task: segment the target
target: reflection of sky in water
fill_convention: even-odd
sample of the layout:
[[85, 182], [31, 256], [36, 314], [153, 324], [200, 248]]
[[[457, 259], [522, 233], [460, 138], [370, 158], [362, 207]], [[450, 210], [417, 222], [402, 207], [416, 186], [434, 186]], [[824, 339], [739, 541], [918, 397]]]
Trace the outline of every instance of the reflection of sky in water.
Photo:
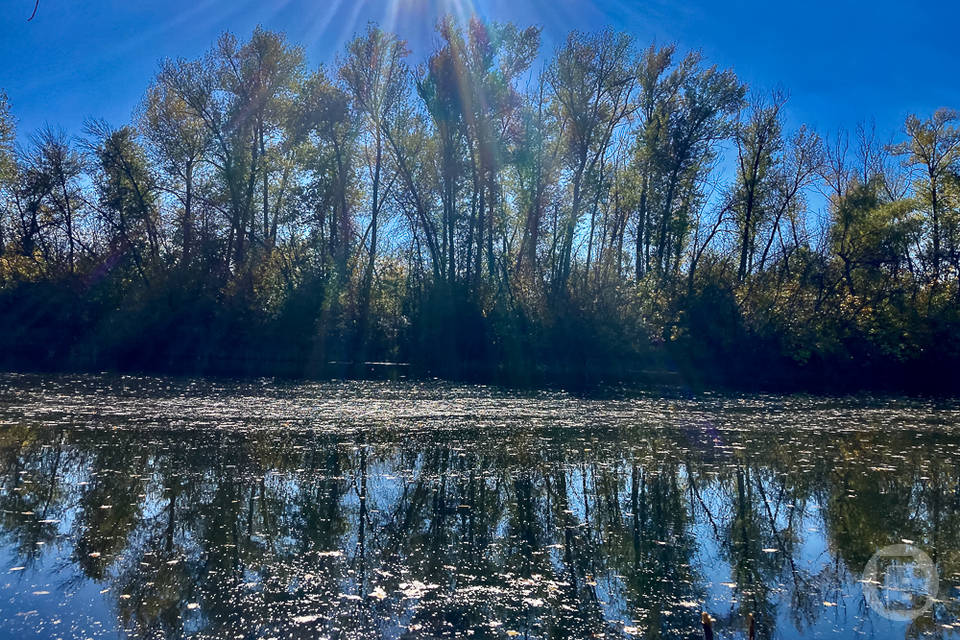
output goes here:
[[[101, 587], [95, 582], [78, 578], [73, 567], [61, 556], [62, 549], [45, 549], [26, 569], [8, 572], [0, 578], [0, 593], [3, 599], [0, 609], [3, 613], [3, 621], [0, 625], [0, 637], [18, 638], [49, 637], [77, 638], [93, 636], [100, 638], [122, 637], [112, 615], [110, 600], [99, 593]], [[23, 560], [6, 548], [0, 555], [0, 563], [5, 567], [18, 567]]]
[[[949, 638], [960, 613], [960, 489], [954, 461], [960, 458], [960, 409], [950, 402], [760, 396], [686, 398], [626, 397], [578, 398], [559, 393], [519, 394], [437, 384], [336, 383], [304, 385], [144, 379], [5, 377], [0, 382], [0, 568], [0, 637], [93, 638], [174, 636], [259, 638], [449, 636], [473, 637], [630, 636], [690, 637], [704, 608], [715, 618], [720, 637], [745, 637], [745, 614], [756, 614], [761, 637], [899, 637], [922, 632]], [[880, 618], [864, 602], [860, 573], [873, 550], [906, 537], [939, 554], [944, 582], [939, 604], [914, 626]], [[914, 581], [909, 572], [885, 577], [899, 585]]]
[[881, 576], [879, 592], [882, 603], [894, 611], [905, 611], [921, 608], [927, 597], [937, 595], [929, 592], [927, 585], [928, 575], [918, 567], [916, 563], [909, 558], [890, 557], [880, 559], [880, 567], [879, 572]]

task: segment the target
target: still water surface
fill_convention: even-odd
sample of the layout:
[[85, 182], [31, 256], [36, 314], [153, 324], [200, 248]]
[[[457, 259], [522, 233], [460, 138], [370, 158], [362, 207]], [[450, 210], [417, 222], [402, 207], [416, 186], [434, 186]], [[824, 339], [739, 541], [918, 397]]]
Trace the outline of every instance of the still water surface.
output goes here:
[[[691, 638], [700, 632], [700, 611], [710, 611], [720, 638], [746, 638], [746, 614], [756, 616], [759, 638], [960, 638], [960, 402], [912, 399], [696, 395], [578, 397], [558, 392], [520, 393], [438, 383], [347, 382], [293, 385], [270, 381], [235, 382], [131, 377], [0, 375], [0, 638], [515, 638]], [[904, 541], [930, 555], [940, 575], [938, 594], [929, 611], [912, 622], [888, 621], [866, 603], [862, 570], [878, 548]], [[884, 592], [891, 603], [924, 595]]]

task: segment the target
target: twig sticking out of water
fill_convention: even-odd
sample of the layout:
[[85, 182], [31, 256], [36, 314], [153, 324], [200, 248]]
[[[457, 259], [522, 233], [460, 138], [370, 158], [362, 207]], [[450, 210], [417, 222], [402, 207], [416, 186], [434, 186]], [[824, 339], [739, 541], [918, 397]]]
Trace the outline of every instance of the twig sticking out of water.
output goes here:
[[704, 640], [713, 640], [714, 638], [712, 627], [712, 621], [708, 613], [703, 612], [701, 616], [701, 621], [703, 626], [704, 636]]

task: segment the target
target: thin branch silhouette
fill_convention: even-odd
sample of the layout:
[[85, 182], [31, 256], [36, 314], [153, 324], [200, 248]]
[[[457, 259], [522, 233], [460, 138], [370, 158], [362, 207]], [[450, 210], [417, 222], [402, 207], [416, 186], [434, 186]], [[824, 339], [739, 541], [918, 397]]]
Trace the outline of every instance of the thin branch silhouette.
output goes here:
[[39, 0], [36, 0], [34, 9], [30, 17], [27, 21], [32, 21], [36, 15], [38, 10], [39, 4]]

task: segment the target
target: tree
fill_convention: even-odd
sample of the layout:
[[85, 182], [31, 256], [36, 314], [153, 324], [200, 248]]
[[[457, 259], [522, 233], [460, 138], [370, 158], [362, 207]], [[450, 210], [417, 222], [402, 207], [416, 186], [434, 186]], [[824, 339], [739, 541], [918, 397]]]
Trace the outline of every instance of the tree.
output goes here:
[[[801, 248], [806, 241], [806, 232], [801, 233], [800, 228], [805, 229], [805, 209], [804, 192], [814, 181], [819, 174], [823, 163], [822, 143], [818, 135], [803, 126], [785, 143], [775, 168], [773, 191], [770, 203], [770, 214], [767, 227], [767, 240], [761, 253], [757, 269], [762, 272], [767, 264], [774, 242], [779, 241], [784, 268], [789, 269], [789, 254], [788, 245], [794, 250]], [[789, 223], [787, 241], [783, 240], [785, 222]]]
[[16, 161], [15, 148], [16, 132], [15, 121], [10, 110], [9, 100], [5, 92], [0, 89], [0, 257], [4, 254], [8, 240], [7, 222], [6, 217], [9, 207], [7, 201], [16, 176]]
[[[225, 128], [220, 135], [226, 143], [222, 149], [230, 156], [223, 166], [227, 180], [237, 228], [237, 262], [242, 263], [245, 255], [243, 235], [248, 235], [248, 245], [270, 248], [275, 239], [273, 235], [276, 227], [271, 216], [270, 197], [281, 198], [282, 192], [271, 193], [270, 175], [284, 149], [285, 126], [288, 108], [294, 98], [294, 89], [303, 66], [303, 53], [300, 48], [289, 45], [283, 35], [257, 27], [248, 43], [242, 45], [230, 34], [223, 35], [214, 51], [215, 71], [222, 92]], [[258, 187], [260, 191], [261, 220], [258, 224], [254, 214], [254, 196]]]
[[22, 157], [21, 182], [18, 195], [21, 227], [21, 249], [25, 256], [33, 256], [34, 248], [40, 245], [47, 263], [58, 261], [60, 251], [66, 254], [66, 270], [72, 274], [75, 270], [79, 249], [83, 247], [78, 221], [83, 201], [80, 189], [80, 181], [84, 168], [84, 158], [73, 146], [63, 131], [45, 127], [31, 137], [31, 146]]
[[841, 263], [844, 281], [851, 296], [863, 294], [865, 288], [874, 296], [886, 281], [899, 276], [905, 269], [910, 259], [910, 248], [915, 245], [920, 233], [920, 218], [912, 211], [913, 205], [908, 199], [892, 203], [884, 203], [881, 198], [882, 187], [877, 177], [865, 184], [855, 181], [845, 195], [834, 208], [834, 222], [830, 237], [833, 251]]
[[108, 227], [109, 239], [112, 252], [132, 257], [140, 276], [146, 280], [145, 257], [154, 265], [160, 260], [162, 232], [157, 205], [156, 181], [144, 150], [137, 141], [135, 131], [131, 126], [114, 130], [104, 121], [90, 121], [86, 127], [90, 140], [89, 145], [97, 162], [95, 181], [99, 198], [101, 218]]
[[556, 115], [552, 113], [546, 76], [541, 74], [535, 92], [524, 106], [522, 121], [522, 137], [514, 152], [514, 163], [517, 179], [519, 213], [522, 213], [522, 231], [516, 258], [516, 271], [522, 276], [532, 277], [543, 275], [538, 272], [538, 253], [550, 197], [557, 180], [561, 143], [556, 131]]
[[677, 68], [677, 93], [662, 113], [664, 132], [662, 145], [654, 154], [654, 178], [652, 182], [658, 208], [651, 223], [656, 234], [654, 265], [662, 281], [679, 268], [690, 226], [691, 205], [698, 200], [697, 192], [710, 170], [717, 153], [716, 145], [732, 133], [734, 125], [733, 117], [742, 106], [745, 90], [731, 70], [720, 71], [715, 67], [704, 68], [700, 54], [689, 54]]
[[418, 90], [433, 120], [440, 138], [443, 167], [445, 221], [449, 237], [453, 233], [455, 184], [461, 173], [455, 155], [459, 145], [463, 145], [471, 178], [469, 198], [464, 208], [469, 210], [463, 251], [464, 277], [468, 284], [475, 284], [483, 277], [485, 256], [487, 280], [492, 283], [507, 270], [498, 268], [494, 247], [495, 236], [506, 236], [503, 215], [505, 204], [501, 197], [501, 178], [511, 150], [518, 140], [522, 99], [516, 86], [518, 79], [531, 65], [539, 49], [540, 31], [533, 27], [522, 30], [511, 24], [487, 24], [476, 18], [470, 20], [465, 35], [459, 25], [451, 16], [437, 25], [444, 45], [429, 59], [427, 73], [418, 80]]
[[681, 83], [683, 66], [669, 73], [676, 47], [671, 45], [659, 49], [651, 45], [642, 55], [638, 72], [640, 121], [633, 150], [632, 166], [628, 170], [630, 174], [631, 187], [625, 195], [626, 205], [637, 212], [635, 244], [635, 272], [638, 280], [644, 275], [650, 263], [651, 232], [650, 213], [651, 190], [655, 187], [654, 172], [660, 168], [665, 157], [670, 112], [675, 102]]
[[[446, 267], [443, 271], [449, 284], [454, 284], [458, 276], [458, 265], [462, 264], [458, 259], [458, 228], [461, 217], [457, 212], [464, 176], [469, 172], [466, 130], [459, 86], [458, 41], [450, 24], [441, 22], [437, 28], [446, 39], [445, 45], [431, 55], [423, 71], [416, 79], [417, 93], [422, 102], [433, 128], [433, 136], [438, 153], [435, 160], [438, 167], [441, 213], [439, 241], [428, 220], [424, 217], [426, 200], [417, 193], [415, 197], [429, 246], [440, 246], [439, 250], [433, 250]], [[412, 195], [418, 190], [409, 179], [412, 174], [408, 167], [424, 156], [428, 147], [420, 143], [415, 154], [410, 154], [395, 148], [398, 165]]]
[[408, 93], [408, 72], [404, 59], [409, 53], [404, 42], [371, 25], [365, 34], [348, 44], [346, 58], [340, 62], [339, 74], [350, 94], [363, 122], [364, 139], [368, 141], [370, 149], [367, 154], [370, 177], [370, 243], [360, 294], [357, 344], [362, 353], [367, 337], [369, 316], [370, 294], [377, 255], [379, 217], [386, 198], [382, 188], [385, 139], [388, 131], [393, 127], [397, 111]]
[[757, 231], [765, 215], [769, 214], [776, 176], [777, 155], [783, 147], [780, 113], [786, 98], [776, 94], [769, 105], [761, 98], [751, 106], [750, 114], [745, 122], [738, 125], [735, 137], [737, 148], [737, 182], [733, 207], [736, 212], [739, 231], [739, 255], [738, 280], [743, 282], [752, 269]]
[[139, 128], [150, 146], [154, 163], [163, 179], [161, 184], [165, 191], [174, 195], [183, 211], [179, 216], [180, 254], [181, 264], [186, 267], [190, 265], [194, 254], [195, 216], [198, 187], [197, 183], [210, 142], [210, 135], [202, 119], [188, 107], [190, 106], [159, 76], [148, 90], [140, 109]]
[[307, 147], [303, 159], [306, 179], [300, 190], [300, 198], [306, 202], [305, 210], [311, 212], [305, 217], [317, 249], [321, 275], [326, 275], [330, 266], [337, 279], [344, 282], [350, 277], [347, 268], [354, 232], [353, 209], [353, 194], [355, 190], [354, 161], [354, 141], [356, 132], [350, 109], [350, 97], [346, 92], [334, 85], [322, 67], [305, 78], [299, 91], [300, 99], [295, 106], [294, 121], [295, 138]]
[[[274, 243], [280, 207], [271, 208], [271, 195], [276, 205], [290, 185], [287, 180], [281, 180], [277, 189], [271, 189], [270, 178], [273, 170], [290, 150], [287, 140], [290, 109], [303, 67], [303, 51], [286, 43], [284, 36], [258, 27], [248, 43], [242, 44], [231, 34], [225, 33], [203, 61], [166, 61], [157, 80], [188, 107], [188, 115], [203, 122], [210, 139], [209, 160], [219, 179], [220, 198], [224, 201], [230, 228], [224, 267], [229, 266], [231, 259], [236, 269], [250, 273], [246, 263], [250, 247], [268, 252]], [[256, 202], [259, 188], [260, 203]], [[255, 214], [259, 205], [260, 217]]]
[[894, 152], [903, 158], [905, 165], [920, 168], [921, 174], [918, 190], [930, 217], [930, 248], [926, 255], [931, 268], [930, 277], [935, 282], [939, 281], [941, 274], [944, 217], [946, 213], [945, 191], [952, 172], [956, 173], [960, 154], [960, 129], [955, 124], [960, 118], [960, 114], [953, 110], [943, 108], [937, 110], [930, 119], [924, 121], [914, 115], [908, 116], [904, 129], [908, 140], [894, 147]]
[[[586, 181], [593, 177], [617, 128], [636, 109], [632, 99], [637, 76], [632, 37], [623, 33], [615, 34], [609, 31], [591, 35], [573, 32], [548, 71], [548, 81], [565, 130], [565, 145], [564, 162], [570, 174], [570, 210], [560, 231], [559, 250], [554, 267], [554, 286], [559, 293], [565, 289], [570, 273], [574, 236], [581, 217], [587, 189]], [[600, 186], [595, 181], [592, 188], [596, 189]]]

